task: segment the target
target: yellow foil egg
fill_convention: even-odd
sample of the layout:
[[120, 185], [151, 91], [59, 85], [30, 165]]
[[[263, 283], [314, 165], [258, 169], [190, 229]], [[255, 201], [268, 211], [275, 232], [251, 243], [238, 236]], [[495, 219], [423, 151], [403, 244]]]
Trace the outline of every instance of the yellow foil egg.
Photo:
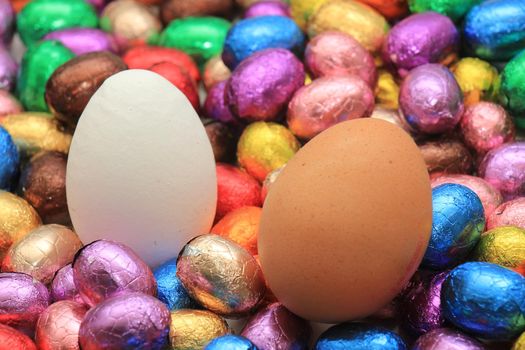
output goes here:
[[307, 23], [309, 19], [317, 10], [321, 5], [328, 0], [290, 0], [290, 10], [292, 18], [303, 30], [306, 29]]
[[71, 142], [72, 136], [61, 129], [58, 123], [51, 114], [35, 112], [25, 112], [18, 114], [13, 114], [6, 117], [0, 124], [9, 132], [20, 151], [23, 158], [28, 158], [42, 150], [51, 151], [56, 151], [64, 153], [68, 153]]
[[511, 350], [525, 350], [525, 331], [516, 341], [513, 346]]
[[388, 23], [384, 17], [370, 6], [351, 0], [331, 0], [322, 5], [309, 20], [308, 25], [308, 35], [312, 37], [322, 32], [333, 30], [340, 31], [350, 35], [355, 39], [369, 51], [376, 52], [380, 49], [389, 29]]
[[32, 231], [19, 241], [11, 246], [4, 259], [2, 266], [2, 271], [26, 273], [45, 284], [51, 282], [55, 274], [59, 269], [72, 262], [77, 251], [82, 247], [82, 243], [76, 233], [62, 225], [51, 224], [38, 227], [38, 228]]
[[396, 82], [392, 74], [385, 70], [380, 70], [378, 74], [378, 83], [376, 87], [375, 93], [376, 99], [376, 104], [384, 108], [391, 109], [398, 109], [399, 105], [398, 103], [399, 97], [399, 86]]
[[182, 309], [171, 312], [171, 321], [169, 334], [171, 350], [185, 350], [202, 349], [213, 339], [223, 335], [229, 334], [230, 330], [225, 320], [219, 316], [209, 311], [185, 309]]
[[468, 57], [460, 60], [451, 69], [464, 95], [464, 101], [466, 105], [471, 105], [483, 100], [487, 100], [491, 101], [495, 99], [498, 94], [500, 85], [500, 78], [497, 69], [485, 61], [475, 58]]
[[4, 191], [0, 191], [0, 259], [2, 259], [13, 243], [17, 242], [34, 229], [41, 225], [41, 220], [34, 208], [29, 205], [25, 200], [11, 193]]
[[270, 172], [284, 165], [300, 148], [300, 144], [290, 130], [280, 124], [263, 122], [255, 122], [245, 128], [238, 142], [237, 155], [238, 161], [246, 171], [257, 179], [262, 182]]

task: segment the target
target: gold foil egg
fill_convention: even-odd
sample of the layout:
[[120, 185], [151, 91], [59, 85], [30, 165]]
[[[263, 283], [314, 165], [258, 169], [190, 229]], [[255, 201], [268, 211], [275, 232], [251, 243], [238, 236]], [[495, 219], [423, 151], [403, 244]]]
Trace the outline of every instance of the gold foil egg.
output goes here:
[[516, 341], [513, 346], [511, 350], [525, 350], [525, 332], [521, 334], [521, 335]]
[[266, 287], [261, 268], [253, 256], [239, 245], [230, 240], [214, 234], [206, 234], [198, 237], [189, 242], [180, 253], [177, 263], [177, 275], [190, 295], [207, 309], [221, 315], [232, 317], [242, 316], [253, 310], [265, 295]]
[[270, 172], [284, 165], [300, 148], [300, 144], [290, 130], [280, 124], [269, 122], [255, 122], [245, 128], [239, 140], [237, 150], [237, 155], [238, 161], [245, 170], [251, 175], [262, 182]]
[[376, 52], [380, 49], [389, 29], [389, 25], [385, 18], [370, 6], [351, 0], [331, 0], [322, 5], [309, 20], [308, 25], [308, 35], [312, 37], [322, 32], [333, 30], [340, 31], [350, 35], [355, 39], [369, 51]]
[[451, 69], [464, 95], [464, 103], [467, 105], [471, 105], [483, 100], [494, 100], [499, 93], [500, 79], [497, 69], [487, 62], [477, 58], [466, 57], [462, 59], [454, 65]]
[[82, 243], [76, 233], [62, 225], [51, 224], [38, 227], [38, 228], [32, 231], [19, 241], [11, 246], [4, 259], [2, 266], [2, 271], [26, 273], [45, 284], [51, 282], [56, 272], [69, 263], [71, 263], [77, 251], [82, 247]]
[[290, 0], [290, 10], [292, 18], [298, 25], [300, 27], [304, 30], [310, 17], [314, 14], [321, 5], [328, 0]]
[[399, 105], [399, 86], [396, 82], [393, 75], [389, 72], [385, 70], [380, 70], [378, 73], [378, 82], [375, 90], [376, 102], [379, 106], [390, 109], [398, 109]]
[[230, 77], [231, 73], [230, 69], [225, 65], [221, 57], [222, 56], [216, 56], [212, 58], [205, 64], [203, 76], [203, 82], [205, 86], [206, 90], [208, 90], [215, 84], [222, 81], [226, 80]]
[[31, 231], [41, 225], [41, 220], [36, 211], [23, 199], [11, 193], [4, 191], [0, 191], [0, 259], [2, 259], [12, 244], [18, 241]]
[[13, 114], [8, 116], [2, 121], [0, 125], [4, 127], [10, 134], [18, 147], [23, 158], [28, 158], [40, 151], [44, 150], [49, 151], [57, 151], [67, 154], [71, 143], [72, 135], [62, 130], [57, 122], [51, 114], [35, 112], [25, 112], [18, 114]]
[[231, 332], [226, 321], [219, 316], [209, 311], [184, 309], [171, 312], [171, 321], [169, 334], [171, 350], [185, 350], [202, 349], [213, 339]]

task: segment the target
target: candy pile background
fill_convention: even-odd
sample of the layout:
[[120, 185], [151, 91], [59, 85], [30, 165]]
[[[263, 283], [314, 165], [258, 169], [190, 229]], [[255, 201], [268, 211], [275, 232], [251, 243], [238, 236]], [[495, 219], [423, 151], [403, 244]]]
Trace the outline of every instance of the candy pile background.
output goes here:
[[400, 350], [525, 350], [525, 141], [525, 0], [31, 0], [0, 0], [0, 350], [148, 349], [267, 350], [335, 349]]

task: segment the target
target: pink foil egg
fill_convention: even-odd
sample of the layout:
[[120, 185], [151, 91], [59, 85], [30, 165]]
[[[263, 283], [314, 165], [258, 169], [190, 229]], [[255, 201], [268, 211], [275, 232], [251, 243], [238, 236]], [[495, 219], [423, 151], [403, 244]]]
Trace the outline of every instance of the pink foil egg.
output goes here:
[[473, 167], [473, 159], [468, 149], [461, 141], [453, 139], [443, 139], [435, 141], [433, 140], [423, 142], [418, 145], [425, 161], [428, 170], [430, 174], [447, 173], [452, 174], [457, 173], [462, 174], [466, 174], [470, 173]]
[[508, 226], [513, 226], [525, 229], [525, 197], [521, 197], [504, 203], [497, 207], [488, 218], [486, 227], [488, 231], [489, 230], [497, 227]]
[[6, 90], [0, 89], [0, 124], [4, 118], [8, 115], [21, 113], [23, 111], [23, 107], [17, 99]]
[[4, 89], [10, 91], [14, 89], [17, 77], [18, 69], [18, 65], [14, 59], [11, 55], [9, 51], [0, 44], [0, 90]]
[[71, 301], [60, 301], [51, 305], [41, 314], [36, 326], [35, 341], [40, 350], [79, 350], [79, 331], [80, 325], [87, 311], [87, 307], [85, 305]]
[[330, 75], [338, 76], [345, 75], [356, 75], [362, 78], [372, 89], [376, 85], [377, 79], [377, 72], [373, 56], [357, 41], [351, 36], [341, 32], [331, 31], [327, 31], [315, 36], [307, 45], [305, 53], [305, 64], [307, 69], [314, 77], [318, 77]]
[[285, 3], [278, 0], [269, 0], [265, 1], [258, 1], [254, 3], [247, 8], [244, 14], [243, 18], [248, 18], [262, 16], [283, 16], [290, 17], [290, 11], [289, 6]]
[[288, 125], [291, 131], [298, 137], [302, 139], [310, 139], [331, 126], [344, 121], [363, 117], [367, 117], [372, 113], [374, 106], [374, 94], [365, 81], [356, 76], [326, 76], [315, 80], [310, 84], [303, 87], [296, 92], [289, 104], [287, 118]]
[[51, 284], [50, 289], [51, 299], [55, 302], [63, 300], [72, 300], [83, 304], [83, 300], [80, 295], [75, 285], [74, 281], [72, 264], [69, 264], [58, 270]]
[[32, 340], [28, 336], [21, 332], [11, 327], [0, 324], [0, 348], [8, 350], [37, 350], [36, 346]]
[[130, 248], [122, 244], [116, 242], [105, 240], [100, 240], [92, 243], [81, 249], [77, 255], [73, 263], [73, 274], [75, 283], [83, 299], [88, 305], [93, 306], [99, 303], [105, 299], [120, 292], [140, 292], [151, 295], [156, 295], [156, 283], [152, 272], [146, 263]]
[[454, 329], [440, 328], [431, 331], [421, 336], [416, 342], [411, 350], [486, 350], [484, 345], [476, 340]]

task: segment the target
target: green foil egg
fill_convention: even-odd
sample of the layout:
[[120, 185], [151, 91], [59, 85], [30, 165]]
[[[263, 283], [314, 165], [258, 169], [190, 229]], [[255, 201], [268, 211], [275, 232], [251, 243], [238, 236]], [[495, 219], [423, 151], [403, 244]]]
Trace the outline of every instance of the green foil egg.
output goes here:
[[474, 6], [480, 3], [482, 0], [409, 0], [409, 7], [411, 12], [416, 13], [424, 12], [428, 11], [432, 11], [440, 13], [449, 17], [454, 21], [458, 21]]
[[29, 48], [24, 55], [22, 61], [17, 84], [17, 90], [19, 98], [26, 110], [31, 111], [48, 111], [48, 107], [45, 100], [45, 88], [47, 81], [54, 71], [61, 65], [74, 57], [74, 54], [67, 48], [57, 41], [43, 41]]
[[157, 44], [161, 46], [175, 48], [183, 51], [192, 56], [201, 67], [206, 61], [222, 52], [224, 41], [231, 24], [228, 21], [221, 18], [208, 16], [210, 17], [190, 17], [173, 20], [160, 35]]
[[26, 46], [32, 45], [48, 33], [58, 30], [75, 27], [97, 27], [98, 23], [98, 18], [94, 9], [89, 3], [84, 0], [33, 0], [26, 5], [19, 14], [17, 18], [17, 27], [22, 40]]
[[501, 77], [500, 100], [501, 104], [506, 107], [515, 120], [516, 124], [520, 128], [525, 129], [525, 51], [522, 52], [509, 61], [503, 70]]

